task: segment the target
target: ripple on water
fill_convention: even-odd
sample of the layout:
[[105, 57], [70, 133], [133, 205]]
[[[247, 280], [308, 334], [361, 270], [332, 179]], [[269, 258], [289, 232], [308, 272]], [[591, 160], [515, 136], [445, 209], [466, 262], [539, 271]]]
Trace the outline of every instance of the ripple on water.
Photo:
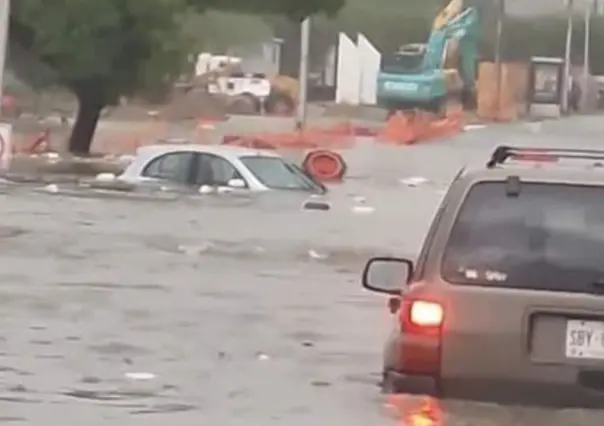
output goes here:
[[0, 239], [10, 239], [19, 237], [28, 233], [29, 231], [23, 228], [8, 226], [0, 226]]
[[155, 284], [146, 284], [124, 283], [98, 282], [60, 282], [53, 284], [58, 287], [100, 290], [112, 290], [125, 289], [139, 291], [158, 291], [162, 292], [169, 291], [169, 288], [163, 285]]

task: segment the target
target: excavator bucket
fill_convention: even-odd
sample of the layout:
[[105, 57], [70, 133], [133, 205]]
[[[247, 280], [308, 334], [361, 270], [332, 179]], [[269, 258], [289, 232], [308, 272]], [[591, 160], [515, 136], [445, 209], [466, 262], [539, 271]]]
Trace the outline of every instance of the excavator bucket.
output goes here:
[[462, 12], [464, 5], [464, 0], [451, 0], [451, 2], [444, 8], [441, 11], [437, 16], [433, 24], [433, 30], [440, 30], [451, 21], [451, 20]]

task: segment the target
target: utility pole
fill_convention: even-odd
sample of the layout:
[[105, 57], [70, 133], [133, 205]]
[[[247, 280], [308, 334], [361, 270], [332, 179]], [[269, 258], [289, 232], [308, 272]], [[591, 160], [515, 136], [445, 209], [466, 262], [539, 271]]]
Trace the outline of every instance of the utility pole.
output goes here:
[[587, 100], [588, 98], [587, 96], [590, 72], [590, 55], [591, 45], [590, 47], [591, 39], [591, 17], [596, 5], [595, 1], [591, 0], [588, 4], [585, 10], [584, 37], [584, 49], [583, 76], [582, 107], [586, 109], [588, 104]]
[[296, 129], [300, 130], [304, 129], [306, 125], [307, 113], [308, 76], [309, 60], [310, 30], [311, 18], [307, 17], [302, 21], [301, 28], [300, 64], [299, 73], [299, 96], [297, 112]]
[[574, 0], [566, 0], [567, 27], [565, 51], [564, 66], [564, 72], [562, 88], [562, 111], [566, 114], [569, 110], [569, 97], [570, 81], [572, 40], [573, 26], [573, 22]]
[[495, 109], [494, 107], [495, 114], [495, 118], [499, 118], [499, 112], [501, 103], [502, 87], [502, 52], [503, 22], [505, 14], [505, 0], [497, 0], [497, 15], [496, 34], [494, 56], [496, 71], [496, 86]]
[[8, 37], [10, 17], [10, 0], [0, 0], [0, 101], [3, 97], [4, 93], [4, 80], [5, 68], [8, 44]]

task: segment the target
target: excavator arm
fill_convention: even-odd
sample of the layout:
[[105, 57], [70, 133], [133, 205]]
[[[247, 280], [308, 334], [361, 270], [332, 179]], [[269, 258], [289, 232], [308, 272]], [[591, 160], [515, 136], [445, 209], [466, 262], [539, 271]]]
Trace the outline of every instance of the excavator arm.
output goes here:
[[[460, 50], [459, 54], [463, 56], [476, 50], [476, 29], [478, 21], [478, 15], [476, 9], [472, 8], [468, 8], [459, 14], [438, 29], [434, 29], [430, 35], [427, 46], [422, 67], [426, 70], [438, 69], [444, 67], [447, 56], [447, 46], [451, 41], [455, 41], [459, 43]], [[475, 60], [477, 55], [474, 52], [472, 60]]]

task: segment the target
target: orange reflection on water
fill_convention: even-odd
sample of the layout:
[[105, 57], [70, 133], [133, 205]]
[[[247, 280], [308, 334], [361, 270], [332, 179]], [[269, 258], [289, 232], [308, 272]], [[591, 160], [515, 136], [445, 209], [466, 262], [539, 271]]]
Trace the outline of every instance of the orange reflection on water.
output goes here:
[[387, 397], [386, 406], [391, 413], [395, 416], [400, 426], [444, 426], [443, 420], [444, 416], [442, 407], [439, 401], [429, 397], [425, 397], [402, 395], [391, 395]]

